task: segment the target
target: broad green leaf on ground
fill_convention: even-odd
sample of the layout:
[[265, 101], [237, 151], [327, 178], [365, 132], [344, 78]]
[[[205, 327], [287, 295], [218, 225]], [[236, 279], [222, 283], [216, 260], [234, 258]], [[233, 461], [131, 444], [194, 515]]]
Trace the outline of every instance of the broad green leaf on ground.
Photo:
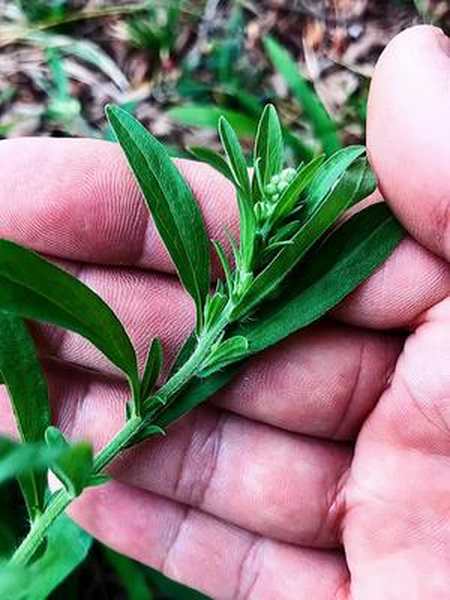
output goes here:
[[326, 153], [330, 154], [341, 147], [341, 143], [337, 132], [337, 128], [336, 124], [328, 114], [316, 93], [307, 81], [303, 77], [300, 73], [299, 68], [295, 61], [288, 51], [273, 38], [268, 36], [263, 40], [266, 51], [270, 58], [275, 68], [283, 77], [301, 106], [317, 137]]
[[55, 427], [48, 427], [45, 433], [45, 438], [49, 447], [59, 453], [51, 463], [51, 469], [63, 484], [68, 492], [74, 497], [78, 496], [83, 490], [89, 482], [91, 476], [93, 464], [93, 451], [91, 445], [86, 442], [80, 442], [72, 444], [68, 443], [59, 429]]
[[[352, 292], [386, 260], [404, 237], [404, 230], [385, 204], [376, 204], [365, 209], [354, 216], [316, 248], [310, 254], [289, 277], [277, 298], [263, 306], [255, 318], [235, 327], [231, 333], [245, 336], [249, 343], [249, 356], [266, 348], [320, 319]], [[196, 378], [173, 404], [158, 417], [158, 425], [165, 428], [208, 399], [228, 383], [239, 370], [239, 363], [205, 378]]]
[[121, 586], [126, 594], [127, 600], [153, 600], [154, 596], [149, 584], [145, 576], [146, 571], [145, 567], [126, 557], [104, 546], [103, 549], [104, 556], [114, 571], [118, 579]]
[[200, 161], [208, 164], [234, 183], [233, 175], [225, 159], [218, 153], [208, 148], [196, 146], [188, 148], [189, 152], [197, 159]]
[[8, 240], [0, 240], [0, 310], [22, 317], [50, 323], [77, 332], [90, 341], [127, 375], [135, 386], [138, 378], [135, 352], [126, 331], [114, 313], [100, 297], [73, 276], [47, 261], [35, 253]]
[[326, 198], [309, 214], [298, 232], [291, 240], [289, 244], [285, 245], [269, 264], [256, 278], [236, 308], [233, 316], [235, 320], [240, 318], [262, 302], [267, 295], [276, 290], [286, 276], [312, 247], [336, 222], [341, 215], [361, 197], [361, 190], [366, 191], [368, 162], [363, 159], [350, 166], [340, 179]]
[[253, 138], [257, 128], [257, 119], [242, 113], [228, 109], [211, 105], [195, 105], [186, 104], [170, 109], [167, 114], [174, 120], [186, 126], [207, 128], [216, 130], [221, 116], [225, 117], [234, 129], [240, 138]]
[[248, 322], [237, 328], [234, 333], [243, 335], [249, 340], [249, 349], [251, 353], [258, 352], [317, 320], [338, 304], [376, 270], [391, 254], [404, 237], [404, 232], [401, 226], [384, 203], [379, 203], [365, 209], [354, 216], [332, 234], [319, 247], [315, 248], [304, 262], [291, 274], [278, 297], [263, 307], [257, 314], [257, 319]]
[[[24, 322], [20, 317], [0, 311], [0, 370], [3, 380], [6, 384], [20, 437], [26, 442], [36, 442], [43, 441], [46, 428], [50, 425], [51, 419], [47, 385], [37, 355], [34, 342]], [[46, 485], [46, 476], [44, 472], [29, 472], [23, 471], [20, 476], [20, 483], [30, 516], [33, 519], [39, 511], [43, 509]]]
[[202, 321], [202, 308], [209, 290], [210, 260], [209, 244], [200, 211], [191, 190], [162, 145], [132, 116], [125, 111], [115, 106], [108, 106], [106, 112], [112, 128], [124, 152], [142, 191], [160, 235], [174, 263], [182, 283], [195, 302], [199, 328]]
[[268, 184], [272, 176], [280, 172], [283, 164], [284, 156], [283, 136], [281, 126], [276, 109], [273, 105], [268, 104], [264, 109], [261, 118], [259, 122], [254, 145], [254, 163], [260, 158], [260, 170], [263, 184]]

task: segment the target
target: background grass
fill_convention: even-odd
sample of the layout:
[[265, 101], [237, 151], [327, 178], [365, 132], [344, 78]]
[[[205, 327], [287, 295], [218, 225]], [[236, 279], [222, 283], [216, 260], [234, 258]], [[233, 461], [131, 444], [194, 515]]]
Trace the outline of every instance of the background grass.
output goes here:
[[[276, 104], [282, 117], [293, 162], [350, 143], [364, 142], [368, 85], [377, 58], [390, 39], [406, 26], [421, 22], [437, 23], [447, 30], [450, 23], [449, 3], [436, 0], [272, 0], [171, 0], [127, 2], [48, 0], [0, 0], [0, 138], [28, 135], [51, 136], [83, 136], [112, 139], [104, 119], [104, 105], [112, 101], [131, 111], [168, 145], [174, 155], [186, 155], [186, 147], [200, 145], [219, 148], [215, 130], [218, 116], [225, 113], [249, 149], [261, 109], [268, 100]], [[147, 600], [154, 599], [199, 599], [205, 596], [183, 587], [95, 542], [87, 561], [51, 597], [67, 600], [79, 598]], [[25, 511], [15, 484], [0, 490], [1, 521], [10, 524], [0, 535], [0, 556], [8, 555], [25, 529]]]

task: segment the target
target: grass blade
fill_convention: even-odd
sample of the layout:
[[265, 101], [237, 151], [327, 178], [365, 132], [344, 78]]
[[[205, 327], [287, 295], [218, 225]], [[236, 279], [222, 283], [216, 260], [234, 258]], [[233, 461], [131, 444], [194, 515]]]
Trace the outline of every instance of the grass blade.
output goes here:
[[328, 114], [317, 95], [300, 73], [297, 64], [288, 51], [282, 46], [272, 37], [267, 37], [263, 40], [266, 51], [270, 58], [275, 68], [283, 77], [304, 111], [305, 115], [310, 122], [312, 126], [316, 136], [320, 141], [324, 151], [329, 154], [342, 147], [337, 131], [336, 124]]

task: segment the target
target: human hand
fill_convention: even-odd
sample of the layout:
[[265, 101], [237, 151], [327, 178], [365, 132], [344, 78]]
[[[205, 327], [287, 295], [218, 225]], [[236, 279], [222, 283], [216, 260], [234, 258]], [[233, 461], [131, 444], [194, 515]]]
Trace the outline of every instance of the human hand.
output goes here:
[[[391, 206], [415, 239], [405, 239], [388, 262], [327, 319], [251, 360], [241, 374], [209, 405], [200, 408], [174, 426], [166, 440], [146, 442], [119, 460], [111, 470], [114, 482], [84, 493], [70, 513], [84, 527], [107, 544], [217, 598], [356, 600], [448, 598], [450, 579], [450, 409], [445, 405], [450, 399], [450, 233], [450, 178], [446, 171], [449, 148], [446, 70], [450, 65], [450, 43], [434, 28], [416, 28], [401, 35], [384, 54], [374, 82], [369, 113], [369, 151], [383, 190]], [[142, 361], [149, 338], [159, 335], [169, 358], [192, 328], [194, 315], [190, 301], [172, 275], [169, 260], [155, 234], [118, 147], [98, 140], [10, 140], [0, 144], [0, 163], [4, 174], [0, 196], [0, 234], [57, 259], [107, 300], [127, 327]], [[110, 365], [89, 344], [74, 334], [40, 326], [35, 332], [47, 367], [55, 420], [71, 438], [89, 438], [98, 450], [122, 424], [127, 387]], [[223, 229], [237, 227], [231, 186], [207, 167], [183, 161], [182, 167], [201, 205], [211, 238], [223, 238]], [[2, 431], [13, 431], [13, 421], [6, 393], [2, 391], [0, 413]]]

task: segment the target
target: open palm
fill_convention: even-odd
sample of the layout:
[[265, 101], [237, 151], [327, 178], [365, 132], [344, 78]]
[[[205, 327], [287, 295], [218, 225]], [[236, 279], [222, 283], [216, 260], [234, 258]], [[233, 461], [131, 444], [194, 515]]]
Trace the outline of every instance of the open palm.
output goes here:
[[[330, 317], [250, 361], [244, 371], [206, 407], [202, 407], [174, 426], [166, 440], [147, 442], [122, 457], [112, 468], [113, 482], [85, 493], [72, 509], [72, 516], [103, 542], [219, 599], [438, 600], [450, 597], [450, 146], [447, 72], [450, 67], [450, 43], [437, 29], [422, 27], [405, 32], [394, 41], [381, 59], [372, 89], [369, 117], [369, 151], [385, 197], [410, 233], [388, 262]], [[33, 139], [1, 142], [0, 235], [30, 246], [58, 260], [108, 301], [127, 327], [142, 361], [149, 337], [161, 336], [167, 356], [172, 357], [193, 326], [192, 305], [178, 284], [117, 146], [99, 141]], [[73, 438], [89, 438], [98, 449], [120, 428], [127, 396], [126, 384], [93, 347], [76, 335], [40, 326], [35, 330], [47, 370], [56, 422]], [[201, 205], [211, 238], [222, 238], [225, 227], [237, 228], [231, 185], [209, 168], [185, 161], [180, 164]], [[2, 430], [11, 431], [14, 425], [6, 393], [0, 395]]]

